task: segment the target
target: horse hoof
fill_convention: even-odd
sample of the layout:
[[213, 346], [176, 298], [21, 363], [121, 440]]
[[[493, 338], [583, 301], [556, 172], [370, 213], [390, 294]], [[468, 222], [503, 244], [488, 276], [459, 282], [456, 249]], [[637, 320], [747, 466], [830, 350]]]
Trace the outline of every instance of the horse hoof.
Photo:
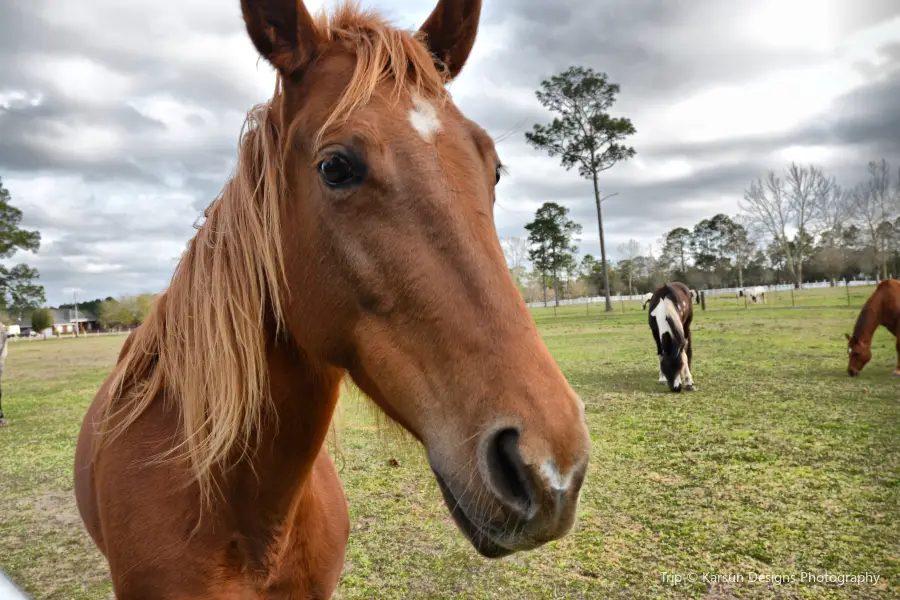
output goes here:
[[892, 377], [900, 377], [900, 371], [895, 371], [892, 375]]
[[695, 386], [691, 384], [692, 385], [688, 385], [685, 387], [685, 391], [687, 391], [691, 392], [696, 391], [696, 390]]

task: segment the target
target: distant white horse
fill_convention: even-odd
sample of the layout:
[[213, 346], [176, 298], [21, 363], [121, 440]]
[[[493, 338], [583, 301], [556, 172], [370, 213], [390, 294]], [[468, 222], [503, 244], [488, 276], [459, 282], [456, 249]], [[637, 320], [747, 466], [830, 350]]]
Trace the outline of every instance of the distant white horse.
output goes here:
[[651, 299], [653, 295], [653, 293], [647, 293], [643, 295], [642, 299], [643, 301], [642, 306], [642, 310], [646, 309], [647, 305]]
[[753, 304], [757, 304], [761, 301], [765, 304], [767, 303], [766, 296], [766, 288], [763, 286], [756, 286], [751, 288], [747, 288], [738, 291], [737, 295], [740, 297], [745, 296], [749, 298]]

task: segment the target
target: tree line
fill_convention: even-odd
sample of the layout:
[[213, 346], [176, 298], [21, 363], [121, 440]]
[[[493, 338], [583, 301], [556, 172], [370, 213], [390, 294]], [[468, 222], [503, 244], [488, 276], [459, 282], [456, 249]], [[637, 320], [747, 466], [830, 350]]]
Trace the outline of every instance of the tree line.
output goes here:
[[[643, 248], [634, 238], [618, 247], [619, 260], [606, 265], [611, 295], [634, 295], [652, 291], [666, 280], [679, 280], [699, 289], [786, 283], [799, 287], [803, 281], [840, 280], [868, 277], [877, 279], [900, 274], [900, 165], [896, 169], [885, 159], [870, 162], [861, 182], [847, 187], [816, 166], [790, 163], [781, 174], [770, 170], [765, 177], [749, 182], [737, 215], [717, 214], [689, 226], [679, 226], [663, 234], [655, 244]], [[568, 209], [550, 201], [537, 210], [534, 221], [526, 225], [527, 237], [506, 237], [501, 242], [517, 286], [529, 302], [601, 294], [604, 287], [602, 263], [590, 254], [578, 258], [577, 236], [582, 227], [570, 219]]]
[[[0, 321], [10, 325], [21, 318], [30, 317], [35, 331], [44, 331], [54, 324], [52, 308], [42, 307], [46, 300], [44, 287], [38, 283], [39, 271], [23, 263], [10, 267], [0, 264]], [[135, 296], [127, 296], [116, 299], [112, 297], [76, 303], [80, 313], [94, 315], [104, 328], [130, 328], [142, 323], [149, 311], [155, 294], [143, 294]], [[0, 258], [9, 259], [19, 250], [35, 253], [40, 249], [41, 236], [39, 232], [22, 228], [23, 211], [12, 204], [11, 194], [0, 177]], [[59, 309], [74, 309], [76, 304], [60, 304]]]
[[[133, 296], [123, 296], [117, 299], [109, 297], [78, 303], [78, 311], [82, 314], [89, 314], [95, 316], [102, 327], [106, 329], [123, 328], [131, 328], [141, 324], [149, 313], [152, 304], [157, 294], [146, 293]], [[63, 304], [58, 308], [74, 310], [74, 304]]]
[[[148, 293], [135, 296], [125, 296], [118, 299], [111, 297], [82, 302], [59, 305], [58, 310], [69, 310], [74, 313], [76, 307], [80, 317], [95, 317], [102, 328], [107, 330], [118, 329], [130, 329], [139, 325], [144, 321], [156, 296]], [[53, 308], [42, 307], [33, 309], [30, 313], [32, 331], [42, 333], [54, 325]]]
[[[13, 266], [0, 265], [0, 319], [7, 323], [13, 318], [26, 315], [45, 302], [45, 289], [38, 283], [39, 271], [25, 264], [21, 263]], [[23, 211], [13, 205], [10, 192], [4, 186], [0, 177], [0, 259], [9, 259], [20, 250], [35, 253], [40, 249], [41, 236], [38, 231], [23, 229], [21, 223], [23, 216]]]
[[580, 175], [591, 182], [599, 229], [600, 260], [588, 254], [578, 259], [577, 237], [583, 227], [569, 218], [568, 209], [554, 202], [544, 203], [526, 227], [527, 238], [507, 238], [502, 242], [515, 280], [529, 301], [591, 293], [606, 296], [606, 310], [611, 310], [610, 295], [646, 293], [668, 279], [679, 279], [698, 289], [790, 282], [796, 286], [813, 279], [885, 278], [900, 271], [900, 165], [896, 171], [886, 158], [868, 163], [867, 176], [854, 185], [844, 185], [815, 165], [790, 164], [780, 172], [770, 171], [748, 184], [736, 215], [716, 214], [691, 226], [681, 226], [665, 233], [657, 243], [655, 252], [632, 239], [618, 248], [620, 258], [614, 265], [607, 259], [602, 212], [602, 201], [616, 194], [601, 196], [599, 175], [622, 161], [635, 157], [636, 150], [624, 142], [637, 131], [630, 119], [609, 114], [620, 88], [604, 74], [582, 67], [571, 67], [543, 81], [534, 95], [554, 116], [548, 125], [535, 124], [525, 137], [528, 144], [558, 158], [565, 169], [577, 168]]

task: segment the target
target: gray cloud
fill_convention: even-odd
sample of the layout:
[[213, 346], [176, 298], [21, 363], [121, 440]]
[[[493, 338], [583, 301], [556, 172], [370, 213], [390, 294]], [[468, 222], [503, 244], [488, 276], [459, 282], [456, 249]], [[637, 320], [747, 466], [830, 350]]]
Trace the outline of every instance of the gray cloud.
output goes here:
[[603, 0], [587, 3], [576, 0], [510, 0], [504, 14], [513, 28], [518, 42], [500, 50], [481, 66], [496, 80], [508, 85], [535, 87], [546, 77], [575, 64], [592, 65], [596, 69], [608, 73], [613, 81], [621, 84], [623, 97], [643, 97], [648, 102], [714, 84], [742, 82], [771, 70], [775, 61], [781, 68], [812, 64], [820, 58], [811, 52], [791, 51], [774, 51], [734, 38], [729, 27], [718, 27], [717, 22], [734, 20], [739, 12], [748, 8], [748, 2], [637, 0], [630, 2]]
[[[223, 3], [206, 0], [169, 0], [153, 6], [145, 2], [8, 0], [0, 24], [0, 173], [25, 215], [25, 225], [41, 230], [46, 240], [37, 256], [17, 257], [39, 268], [51, 302], [60, 303], [64, 287], [81, 287], [90, 297], [159, 290], [166, 284], [196, 218], [220, 190], [234, 164], [241, 122], [247, 109], [271, 95], [269, 68], [255, 55], [243, 29], [237, 0]], [[603, 173], [603, 190], [620, 194], [604, 204], [608, 251], [633, 236], [648, 244], [673, 226], [689, 226], [716, 212], [736, 213], [741, 192], [751, 179], [786, 162], [779, 152], [791, 146], [827, 146], [841, 159], [823, 165], [840, 178], [850, 180], [863, 174], [868, 160], [882, 156], [900, 160], [900, 36], [883, 44], [879, 60], [859, 60], [855, 66], [865, 79], [822, 114], [812, 114], [779, 132], [731, 137], [703, 143], [683, 141], [691, 133], [675, 122], [664, 122], [668, 135], [653, 130], [654, 116], [696, 94], [720, 86], [739, 86], [777, 71], [817, 66], [842, 55], [839, 47], [828, 52], [768, 46], [737, 31], [758, 2], [705, 0], [578, 1], [507, 0], [487, 3], [475, 59], [451, 89], [464, 112], [501, 140], [497, 147], [512, 173], [501, 183], [496, 214], [500, 235], [520, 235], [540, 203], [551, 200], [566, 204], [584, 228], [582, 251], [599, 254], [591, 185], [524, 143], [524, 131], [550, 118], [533, 98], [539, 81], [571, 65], [586, 65], [608, 73], [623, 88], [614, 112], [634, 118], [638, 159]], [[847, 5], [835, 14], [841, 37], [860, 32], [900, 15], [900, 5], [889, 0], [863, 0]], [[416, 27], [431, 9], [409, 0], [374, 0], [370, 2], [405, 27]], [[659, 164], [683, 160], [690, 172], [660, 178]]]
[[45, 98], [38, 106], [24, 102], [13, 102], [7, 109], [0, 109], [0, 155], [8, 168], [19, 171], [56, 171], [82, 174], [87, 178], [97, 177], [101, 179], [118, 176], [143, 180], [153, 183], [159, 181], [153, 174], [145, 172], [135, 162], [119, 156], [92, 156], [77, 147], [62, 147], [55, 142], [61, 130], [69, 128], [75, 129], [100, 124], [108, 134], [126, 137], [145, 135], [150, 132], [164, 130], [164, 125], [140, 114], [131, 107], [119, 106], [107, 109], [75, 102], [59, 96]]

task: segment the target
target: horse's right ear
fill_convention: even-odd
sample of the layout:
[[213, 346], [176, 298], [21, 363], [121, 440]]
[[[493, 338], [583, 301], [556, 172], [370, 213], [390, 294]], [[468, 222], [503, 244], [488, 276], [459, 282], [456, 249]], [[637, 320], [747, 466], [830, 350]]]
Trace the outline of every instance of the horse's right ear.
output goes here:
[[243, 16], [249, 37], [260, 54], [277, 69], [284, 77], [296, 80], [313, 58], [318, 44], [316, 29], [312, 18], [305, 6], [303, 0], [240, 0]]
[[473, 47], [478, 29], [482, 4], [481, 0], [439, 0], [437, 5], [418, 32], [424, 35], [424, 42], [432, 54], [444, 64], [451, 79], [457, 76], [466, 62]]
[[851, 338], [850, 334], [845, 333], [845, 336], [848, 342], [852, 339]]

